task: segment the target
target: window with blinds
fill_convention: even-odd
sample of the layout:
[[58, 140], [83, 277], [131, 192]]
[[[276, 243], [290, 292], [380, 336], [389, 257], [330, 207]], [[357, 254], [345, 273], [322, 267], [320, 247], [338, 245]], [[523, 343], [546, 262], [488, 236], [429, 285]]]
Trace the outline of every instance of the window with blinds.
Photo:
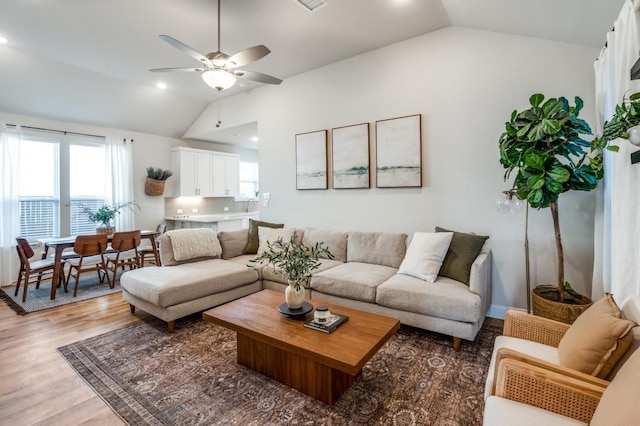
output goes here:
[[239, 165], [239, 195], [253, 198], [257, 197], [257, 192], [259, 191], [258, 168], [258, 163], [240, 162]]

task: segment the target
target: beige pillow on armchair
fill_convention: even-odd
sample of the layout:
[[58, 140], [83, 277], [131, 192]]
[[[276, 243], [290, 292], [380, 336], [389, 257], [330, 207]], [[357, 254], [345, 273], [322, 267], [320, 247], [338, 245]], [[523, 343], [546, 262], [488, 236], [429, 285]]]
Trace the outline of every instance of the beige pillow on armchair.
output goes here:
[[601, 378], [605, 378], [630, 346], [633, 336], [632, 330], [637, 324], [632, 321], [625, 319], [611, 295], [607, 294], [604, 298], [596, 302], [578, 317], [568, 330], [559, 343], [558, 350], [559, 361], [560, 365]]

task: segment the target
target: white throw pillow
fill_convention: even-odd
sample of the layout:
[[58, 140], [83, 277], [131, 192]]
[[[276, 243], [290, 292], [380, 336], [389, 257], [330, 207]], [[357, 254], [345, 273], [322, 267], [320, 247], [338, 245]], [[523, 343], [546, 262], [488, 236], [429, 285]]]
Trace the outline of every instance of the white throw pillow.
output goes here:
[[268, 247], [267, 243], [269, 242], [272, 243], [276, 241], [280, 238], [286, 243], [290, 242], [291, 237], [295, 235], [295, 229], [291, 228], [280, 228], [258, 227], [259, 245], [257, 253], [258, 256], [262, 254]]
[[453, 236], [453, 232], [440, 232], [436, 233], [422, 232], [415, 232], [398, 272], [399, 273], [416, 277], [429, 282], [435, 282], [447, 252]]

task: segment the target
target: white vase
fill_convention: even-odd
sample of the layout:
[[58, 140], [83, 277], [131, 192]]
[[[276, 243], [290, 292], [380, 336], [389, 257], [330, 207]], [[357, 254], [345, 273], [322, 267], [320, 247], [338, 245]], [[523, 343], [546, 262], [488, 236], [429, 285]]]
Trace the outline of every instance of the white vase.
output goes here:
[[299, 290], [296, 290], [296, 285], [294, 281], [290, 280], [288, 281], [289, 285], [285, 290], [285, 301], [290, 309], [298, 309], [302, 307], [304, 302], [305, 294], [305, 288], [301, 285], [299, 286]]

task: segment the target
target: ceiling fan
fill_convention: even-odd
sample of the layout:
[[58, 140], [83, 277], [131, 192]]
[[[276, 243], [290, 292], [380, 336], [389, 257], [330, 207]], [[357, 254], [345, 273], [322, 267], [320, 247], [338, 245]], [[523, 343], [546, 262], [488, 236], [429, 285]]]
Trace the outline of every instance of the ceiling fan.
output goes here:
[[240, 51], [230, 56], [220, 50], [221, 41], [220, 32], [220, 0], [218, 0], [218, 25], [217, 29], [218, 37], [218, 50], [204, 55], [169, 35], [158, 36], [164, 41], [202, 63], [203, 67], [191, 68], [163, 68], [149, 69], [153, 72], [202, 72], [202, 78], [208, 85], [219, 91], [232, 87], [235, 83], [237, 78], [243, 78], [267, 84], [280, 84], [283, 80], [266, 74], [252, 71], [237, 69], [261, 59], [271, 52], [265, 45], [254, 46]]

